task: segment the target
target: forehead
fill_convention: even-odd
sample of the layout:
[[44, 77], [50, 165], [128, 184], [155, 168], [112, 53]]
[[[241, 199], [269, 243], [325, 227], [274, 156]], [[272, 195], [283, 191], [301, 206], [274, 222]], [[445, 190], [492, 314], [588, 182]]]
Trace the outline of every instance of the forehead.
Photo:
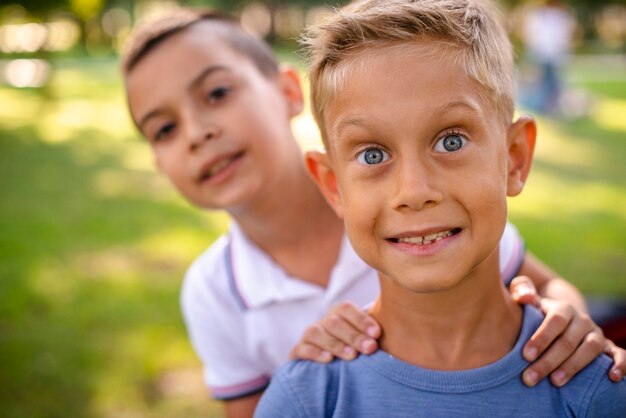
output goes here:
[[132, 113], [142, 112], [144, 108], [154, 106], [171, 99], [174, 95], [182, 94], [189, 88], [190, 84], [198, 75], [208, 67], [215, 66], [225, 67], [233, 74], [238, 75], [251, 82], [255, 79], [262, 76], [252, 59], [238, 51], [229, 44], [221, 33], [225, 29], [220, 29], [216, 24], [208, 22], [198, 22], [168, 37], [158, 44], [141, 59], [125, 78], [128, 98]]
[[220, 27], [220, 24], [206, 21], [200, 21], [164, 39], [151, 49], [137, 64], [127, 77], [132, 79], [136, 73], [148, 73], [147, 69], [155, 67], [164, 67], [168, 69], [176, 69], [182, 67], [188, 69], [195, 66], [202, 67], [208, 62], [219, 62], [223, 65], [235, 66], [253, 64], [252, 59], [236, 50], [227, 40], [225, 33], [228, 29]]
[[465, 108], [483, 117], [493, 113], [493, 107], [487, 98], [484, 89], [468, 75], [461, 63], [461, 55], [453, 49], [439, 46], [427, 40], [370, 48], [339, 64], [335, 71], [334, 80], [326, 86], [329, 100], [324, 115], [325, 129], [330, 139], [338, 135], [338, 130], [347, 122], [363, 119], [371, 124], [379, 120], [378, 115], [389, 115], [388, 109], [392, 108], [403, 114], [425, 117], [436, 117], [446, 110]]

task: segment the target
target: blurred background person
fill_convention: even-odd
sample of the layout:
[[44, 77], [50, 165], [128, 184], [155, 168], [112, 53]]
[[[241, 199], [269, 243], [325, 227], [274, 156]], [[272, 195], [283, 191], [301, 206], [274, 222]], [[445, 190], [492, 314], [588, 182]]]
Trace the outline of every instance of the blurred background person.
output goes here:
[[525, 105], [536, 111], [547, 114], [553, 114], [559, 112], [559, 100], [563, 91], [562, 68], [567, 61], [571, 51], [573, 38], [576, 28], [576, 20], [566, 7], [558, 0], [548, 0], [543, 4], [529, 10], [524, 23], [524, 42], [529, 59], [538, 68], [539, 76], [536, 85], [530, 88]]

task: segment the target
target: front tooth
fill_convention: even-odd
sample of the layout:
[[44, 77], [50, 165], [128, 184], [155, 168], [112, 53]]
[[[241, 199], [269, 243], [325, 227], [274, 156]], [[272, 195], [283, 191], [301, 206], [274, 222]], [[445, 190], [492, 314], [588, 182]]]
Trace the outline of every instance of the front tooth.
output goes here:
[[222, 161], [213, 166], [209, 171], [209, 175], [213, 175], [214, 174], [220, 170], [228, 164], [228, 161], [226, 160], [222, 160]]
[[426, 236], [408, 237], [400, 239], [399, 241], [414, 244], [422, 244], [426, 242], [438, 241], [444, 238], [452, 235], [452, 230], [447, 230], [449, 231], [440, 232], [432, 234]]
[[434, 239], [438, 236], [438, 233], [434, 233], [436, 234], [431, 234], [424, 237], [423, 238], [424, 241], [430, 241]]

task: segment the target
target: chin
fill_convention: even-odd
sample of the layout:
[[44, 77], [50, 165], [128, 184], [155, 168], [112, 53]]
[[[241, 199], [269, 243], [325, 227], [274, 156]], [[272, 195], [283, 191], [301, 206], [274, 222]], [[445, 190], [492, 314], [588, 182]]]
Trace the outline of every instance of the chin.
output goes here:
[[426, 275], [416, 275], [413, 277], [403, 275], [401, 279], [396, 279], [400, 275], [387, 275], [387, 280], [413, 293], [424, 294], [429, 294], [447, 291], [454, 288], [459, 285], [462, 279], [457, 276], [451, 276], [450, 272], [442, 273], [435, 273], [433, 272]]

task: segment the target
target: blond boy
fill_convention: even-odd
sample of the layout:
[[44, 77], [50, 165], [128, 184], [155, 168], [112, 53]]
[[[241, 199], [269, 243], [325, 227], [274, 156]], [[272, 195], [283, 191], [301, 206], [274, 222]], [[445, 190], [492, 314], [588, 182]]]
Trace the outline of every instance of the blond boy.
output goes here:
[[368, 0], [343, 9], [327, 23], [311, 30], [307, 41], [311, 58], [310, 73], [314, 111], [328, 154], [309, 153], [309, 169], [330, 204], [344, 221], [349, 239], [358, 255], [379, 272], [381, 293], [369, 311], [383, 328], [379, 352], [350, 362], [336, 361], [326, 365], [301, 361], [292, 363], [276, 372], [254, 416], [279, 417], [535, 416], [585, 416], [618, 417], [626, 411], [626, 380], [614, 383], [604, 378], [610, 367], [610, 359], [602, 354], [561, 389], [544, 381], [532, 388], [524, 385], [518, 374], [528, 365], [522, 354], [523, 347], [541, 323], [542, 316], [534, 307], [516, 305], [501, 284], [497, 248], [507, 219], [506, 197], [520, 194], [530, 168], [537, 130], [531, 117], [522, 117], [512, 123], [514, 105], [512, 49], [491, 5], [481, 1], [445, 0]]

